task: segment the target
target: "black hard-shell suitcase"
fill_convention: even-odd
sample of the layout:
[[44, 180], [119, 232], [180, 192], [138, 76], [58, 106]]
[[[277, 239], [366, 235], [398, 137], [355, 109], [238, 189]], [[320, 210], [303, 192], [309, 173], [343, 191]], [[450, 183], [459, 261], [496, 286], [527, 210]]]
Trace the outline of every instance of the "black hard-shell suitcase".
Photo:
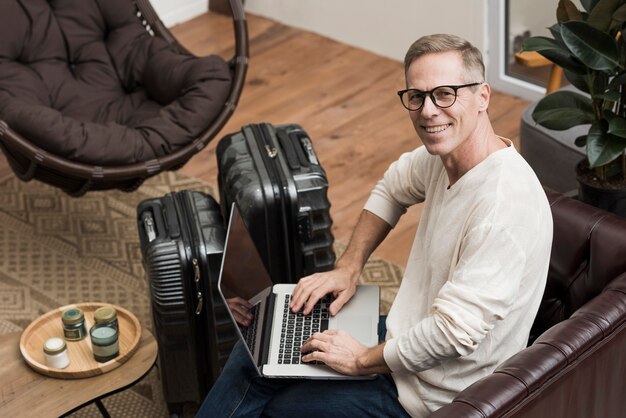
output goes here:
[[184, 403], [201, 403], [225, 363], [237, 337], [230, 317], [217, 290], [217, 286], [226, 232], [218, 203], [210, 196], [202, 192], [184, 191], [168, 194], [160, 198], [143, 201], [137, 208], [138, 226], [144, 267], [149, 277], [154, 330], [158, 345], [159, 368], [165, 398], [171, 413], [182, 412]]
[[328, 183], [325, 171], [320, 164], [309, 135], [297, 124], [275, 125], [265, 123], [247, 125], [240, 130], [221, 139], [216, 150], [219, 171], [218, 175], [222, 212], [227, 220], [232, 203], [236, 203], [270, 275], [275, 283], [294, 283], [302, 277], [313, 273], [332, 269], [335, 261], [331, 228], [332, 222], [329, 212], [330, 204], [327, 195]]

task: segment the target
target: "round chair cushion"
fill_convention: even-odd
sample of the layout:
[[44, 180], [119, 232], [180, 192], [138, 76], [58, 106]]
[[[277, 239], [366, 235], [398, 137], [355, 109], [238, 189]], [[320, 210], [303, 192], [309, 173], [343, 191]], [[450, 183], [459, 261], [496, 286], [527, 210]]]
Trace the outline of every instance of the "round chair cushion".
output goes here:
[[15, 131], [37, 146], [56, 155], [79, 162], [98, 165], [124, 165], [148, 160], [171, 153], [196, 139], [211, 123], [221, 110], [229, 94], [231, 77], [228, 65], [220, 56], [196, 57], [175, 52], [163, 39], [151, 36], [143, 25], [132, 0], [2, 0], [0, 8], [0, 117]]

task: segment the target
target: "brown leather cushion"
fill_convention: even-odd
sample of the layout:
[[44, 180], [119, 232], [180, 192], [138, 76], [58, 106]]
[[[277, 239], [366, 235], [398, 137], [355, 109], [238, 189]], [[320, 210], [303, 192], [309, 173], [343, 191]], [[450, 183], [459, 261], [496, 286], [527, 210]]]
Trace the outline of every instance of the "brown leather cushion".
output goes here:
[[554, 234], [549, 272], [545, 292], [531, 332], [531, 341], [554, 325], [568, 318], [585, 303], [599, 294], [611, 280], [626, 270], [626, 240], [622, 237], [626, 226], [624, 219], [575, 200], [569, 199], [551, 190], [546, 190], [554, 217]]
[[[564, 387], [571, 385], [583, 389], [589, 381], [591, 388], [580, 393], [592, 393], [595, 387], [603, 400], [608, 397], [620, 400], [624, 398], [614, 383], [608, 376], [620, 376], [619, 364], [623, 364], [624, 351], [617, 341], [626, 318], [626, 272], [608, 284], [600, 294], [585, 304], [569, 318], [555, 325], [540, 336], [534, 344], [507, 360], [497, 368], [493, 374], [471, 385], [457, 396], [453, 403], [433, 415], [439, 417], [482, 417], [501, 416], [506, 412], [508, 416], [517, 416], [511, 409], [527, 402], [529, 408], [539, 408], [545, 411], [544, 416], [550, 416], [552, 411], [545, 409], [545, 404], [553, 404], [559, 411], [576, 410], [579, 403], [585, 403], [586, 398], [573, 397]], [[619, 416], [609, 412], [615, 404], [598, 402], [589, 408], [602, 411], [598, 413], [584, 413], [590, 409], [580, 410], [576, 416]], [[519, 416], [537, 416], [524, 409], [519, 409]], [[564, 400], [560, 405], [554, 400]], [[573, 414], [561, 414], [560, 416], [573, 416]], [[533, 402], [537, 402], [540, 406], [532, 406]]]
[[162, 39], [151, 36], [142, 25], [132, 0], [2, 0], [0, 5], [0, 117], [13, 129], [41, 148], [68, 159], [97, 165], [117, 165], [149, 160], [169, 153], [191, 142], [205, 130], [220, 111], [228, 95], [231, 81], [228, 65], [221, 57], [214, 56], [199, 58], [176, 53]]

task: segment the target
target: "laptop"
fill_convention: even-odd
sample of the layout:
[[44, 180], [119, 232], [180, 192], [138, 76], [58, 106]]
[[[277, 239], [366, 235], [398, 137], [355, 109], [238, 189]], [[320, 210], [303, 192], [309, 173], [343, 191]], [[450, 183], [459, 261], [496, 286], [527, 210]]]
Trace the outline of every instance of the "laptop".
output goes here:
[[[256, 366], [260, 376], [275, 378], [335, 379], [366, 379], [372, 376], [348, 376], [338, 373], [322, 363], [314, 364], [301, 362], [300, 346], [312, 333], [329, 329], [340, 329], [349, 333], [369, 348], [378, 344], [379, 294], [379, 286], [358, 286], [355, 294], [334, 317], [330, 316], [328, 309], [331, 302], [330, 295], [320, 301], [311, 314], [305, 316], [300, 313], [294, 314], [289, 307], [289, 300], [295, 284], [273, 284], [236, 205], [233, 204], [229, 223], [218, 285], [219, 292], [236, 327], [239, 338], [243, 341], [251, 360]], [[234, 313], [229, 304], [236, 297], [240, 297], [254, 306], [250, 311], [254, 316], [249, 326], [243, 326], [236, 322]]]

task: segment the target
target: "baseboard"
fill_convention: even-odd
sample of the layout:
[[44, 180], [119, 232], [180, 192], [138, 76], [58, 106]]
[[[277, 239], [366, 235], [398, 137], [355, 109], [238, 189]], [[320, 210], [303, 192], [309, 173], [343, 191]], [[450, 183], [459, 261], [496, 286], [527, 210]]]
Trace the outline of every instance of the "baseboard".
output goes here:
[[187, 21], [208, 11], [208, 0], [190, 0], [190, 1], [183, 2], [188, 4], [177, 5], [174, 10], [161, 12], [157, 9], [159, 16], [165, 25], [168, 28], [180, 23]]

